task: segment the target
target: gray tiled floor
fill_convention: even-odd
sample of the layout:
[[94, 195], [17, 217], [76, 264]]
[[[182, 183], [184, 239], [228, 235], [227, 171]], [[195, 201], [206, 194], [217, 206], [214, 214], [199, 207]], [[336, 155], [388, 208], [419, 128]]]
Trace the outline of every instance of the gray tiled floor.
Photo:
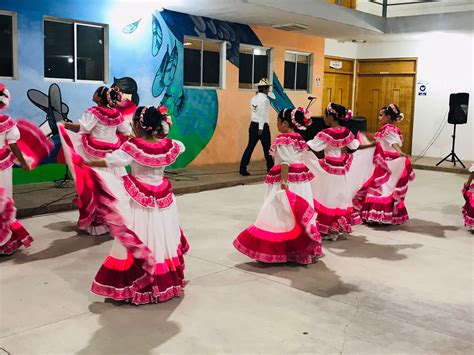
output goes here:
[[191, 244], [191, 250], [186, 259], [188, 286], [184, 297], [160, 305], [132, 306], [107, 303], [89, 292], [90, 283], [112, 244], [107, 237], [96, 238], [77, 234], [75, 229], [76, 211], [25, 219], [24, 223], [36, 239], [31, 248], [0, 260], [0, 347], [13, 354], [66, 354], [231, 353], [273, 353], [370, 354], [393, 353], [428, 354], [471, 354], [474, 350], [474, 236], [463, 228], [460, 207], [463, 202], [460, 190], [466, 176], [417, 170], [417, 180], [410, 185], [407, 203], [412, 219], [402, 227], [357, 227], [349, 239], [324, 244], [326, 256], [317, 263], [306, 267], [288, 265], [268, 266], [255, 263], [234, 250], [231, 243], [236, 234], [255, 219], [264, 193], [264, 185], [243, 186], [180, 196], [178, 200], [182, 224]]

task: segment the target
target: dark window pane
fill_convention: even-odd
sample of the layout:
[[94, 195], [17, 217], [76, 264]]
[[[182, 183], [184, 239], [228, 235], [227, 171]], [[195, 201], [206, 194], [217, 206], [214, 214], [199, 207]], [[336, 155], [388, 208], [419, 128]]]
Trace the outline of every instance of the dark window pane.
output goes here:
[[44, 21], [44, 76], [52, 78], [65, 78], [74, 79], [74, 28], [73, 24], [64, 23], [49, 21]]
[[268, 61], [269, 59], [266, 50], [256, 50], [254, 56], [254, 83], [258, 83], [262, 78], [267, 78], [268, 76]]
[[203, 42], [203, 81], [202, 85], [210, 87], [220, 87], [220, 48], [221, 44], [217, 42]]
[[299, 55], [297, 57], [297, 67], [296, 88], [298, 90], [308, 90], [308, 84], [309, 56], [305, 56]]
[[100, 27], [94, 27], [81, 25], [77, 25], [77, 79], [82, 80], [93, 80], [104, 81], [104, 29]]
[[296, 54], [290, 53], [285, 53], [285, 61], [284, 82], [284, 88], [287, 89], [293, 90], [295, 89], [295, 85], [296, 65], [295, 66], [296, 60]]
[[201, 86], [201, 48], [202, 42], [199, 40], [185, 39], [184, 48], [184, 85], [189, 86]]
[[239, 55], [239, 87], [242, 88], [246, 88], [251, 89], [252, 87], [252, 63], [253, 55], [250, 53], [245, 53], [241, 52]]
[[248, 89], [252, 89], [252, 77], [253, 55], [253, 47], [241, 46], [239, 54], [239, 88]]
[[13, 36], [12, 17], [8, 15], [0, 15], [0, 41], [1, 45], [0, 56], [0, 76], [13, 77]]

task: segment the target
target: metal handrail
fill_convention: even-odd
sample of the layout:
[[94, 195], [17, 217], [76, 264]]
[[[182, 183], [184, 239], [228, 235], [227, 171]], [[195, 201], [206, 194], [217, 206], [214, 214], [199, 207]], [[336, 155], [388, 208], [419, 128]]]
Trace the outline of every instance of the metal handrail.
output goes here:
[[389, 6], [406, 5], [417, 4], [430, 3], [435, 2], [439, 2], [439, 0], [409, 0], [408, 2], [398, 3], [394, 3], [390, 4], [388, 0], [380, 0], [383, 2], [380, 2], [376, 0], [369, 0], [369, 2], [382, 6], [382, 17], [387, 17], [387, 11]]

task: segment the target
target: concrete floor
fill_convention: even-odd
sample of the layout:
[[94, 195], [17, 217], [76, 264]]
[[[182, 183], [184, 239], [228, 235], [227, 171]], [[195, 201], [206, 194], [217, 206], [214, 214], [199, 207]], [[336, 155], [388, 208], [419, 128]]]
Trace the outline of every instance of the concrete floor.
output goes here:
[[30, 218], [23, 221], [36, 240], [31, 248], [0, 260], [1, 309], [0, 326], [0, 347], [12, 354], [138, 354], [161, 353], [258, 353], [385, 354], [389, 353], [426, 354], [472, 354], [474, 350], [474, 260], [474, 237], [463, 228], [460, 207], [463, 202], [460, 191], [466, 176], [417, 170], [417, 180], [410, 185], [407, 203], [412, 219], [402, 227], [357, 227], [350, 239], [324, 243], [326, 257], [315, 264], [305, 267], [289, 265], [269, 266], [255, 263], [234, 250], [231, 243], [236, 234], [253, 222], [260, 207], [265, 187], [261, 185], [242, 186], [181, 196], [178, 200], [182, 224], [192, 247], [186, 259], [188, 286], [184, 297], [159, 305], [132, 306], [107, 303], [89, 292], [91, 281], [111, 246], [109, 238], [78, 235], [75, 228], [76, 211]]

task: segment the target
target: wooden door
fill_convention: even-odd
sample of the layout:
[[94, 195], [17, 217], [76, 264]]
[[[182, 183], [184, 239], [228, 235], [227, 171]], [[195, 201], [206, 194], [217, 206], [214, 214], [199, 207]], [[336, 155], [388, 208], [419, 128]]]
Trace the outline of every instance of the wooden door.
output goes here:
[[378, 116], [380, 108], [385, 105], [384, 79], [383, 76], [376, 75], [372, 76], [362, 76], [358, 78], [357, 87], [355, 115], [365, 117], [367, 120], [367, 130], [374, 133], [378, 128]]
[[415, 87], [416, 67], [416, 59], [410, 58], [405, 59], [383, 60], [363, 60], [359, 62], [357, 70], [358, 74], [357, 79], [356, 104], [355, 115], [367, 117], [368, 130], [374, 132], [378, 129], [378, 113], [381, 108], [391, 103], [395, 103], [405, 115], [405, 119], [398, 124], [405, 139], [402, 150], [409, 154], [411, 153]]
[[[325, 57], [325, 69], [324, 78], [323, 97], [322, 106], [323, 110], [327, 106], [329, 102], [334, 102], [342, 105], [348, 108], [352, 107], [353, 74], [353, 60], [351, 59], [332, 57]], [[335, 69], [330, 67], [331, 60], [332, 61], [340, 62], [342, 66], [340, 69]]]
[[411, 153], [412, 139], [412, 130], [414, 106], [414, 97], [415, 77], [412, 75], [394, 75], [392, 76], [388, 76], [384, 78], [385, 82], [385, 105], [391, 103], [395, 103], [404, 114], [405, 119], [397, 124], [400, 129], [402, 134], [405, 139], [402, 149], [405, 153], [409, 154]]

